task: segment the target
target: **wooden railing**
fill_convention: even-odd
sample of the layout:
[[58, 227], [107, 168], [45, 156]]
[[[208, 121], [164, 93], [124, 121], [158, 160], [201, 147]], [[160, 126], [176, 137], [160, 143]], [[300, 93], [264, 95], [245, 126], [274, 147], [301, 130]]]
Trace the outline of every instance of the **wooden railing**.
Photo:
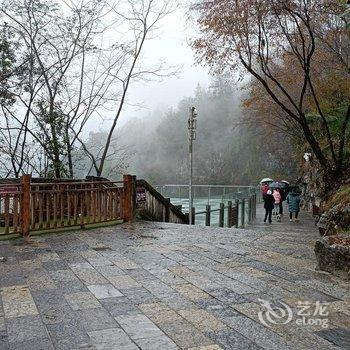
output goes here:
[[188, 216], [183, 213], [179, 208], [170, 203], [170, 199], [164, 197], [148, 183], [144, 180], [137, 180], [136, 184], [138, 192], [143, 191], [144, 193], [144, 200], [139, 200], [137, 204], [137, 208], [139, 212], [141, 217], [147, 219], [155, 221], [175, 223], [188, 224]]
[[122, 186], [123, 182], [100, 181], [97, 182], [43, 183], [32, 183], [30, 186], [30, 227], [31, 231], [39, 229], [48, 229], [62, 227], [78, 226], [83, 227], [87, 224], [99, 223], [118, 220], [122, 218], [121, 200], [123, 187]]
[[0, 234], [3, 233], [3, 234], [16, 233], [20, 232], [22, 219], [21, 218], [21, 210], [22, 188], [22, 184], [18, 182], [19, 183], [10, 183], [2, 184], [0, 188]]
[[76, 226], [85, 227], [85, 225], [120, 220], [128, 216], [125, 210], [129, 205], [126, 200], [132, 200], [127, 191], [130, 186], [127, 181], [113, 181], [61, 180], [48, 182], [43, 179], [31, 179], [30, 175], [25, 175], [19, 180], [14, 180], [12, 184], [7, 181], [0, 184], [0, 234], [20, 233], [27, 236], [30, 231], [70, 227]]

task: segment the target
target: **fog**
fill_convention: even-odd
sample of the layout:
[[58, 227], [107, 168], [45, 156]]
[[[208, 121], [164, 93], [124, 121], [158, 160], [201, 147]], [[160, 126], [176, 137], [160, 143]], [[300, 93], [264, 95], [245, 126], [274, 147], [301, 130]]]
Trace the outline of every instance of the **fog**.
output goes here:
[[[118, 128], [122, 127], [129, 121], [134, 118], [147, 118], [156, 109], [166, 109], [170, 107], [175, 108], [181, 99], [186, 96], [191, 96], [194, 92], [198, 84], [204, 87], [209, 86], [210, 80], [210, 75], [207, 68], [198, 65], [195, 61], [194, 53], [189, 44], [191, 38], [195, 32], [193, 22], [188, 19], [188, 7], [184, 2], [162, 22], [156, 37], [146, 43], [142, 59], [145, 64], [151, 65], [157, 62], [164, 62], [167, 66], [172, 67], [175, 73], [163, 78], [159, 78], [144, 82], [137, 82], [131, 85], [129, 92], [126, 106], [118, 121]], [[101, 132], [108, 127], [109, 121], [102, 121], [98, 118], [94, 118], [89, 121], [89, 126], [86, 131], [87, 133], [91, 130], [96, 131], [96, 124], [98, 128]]]

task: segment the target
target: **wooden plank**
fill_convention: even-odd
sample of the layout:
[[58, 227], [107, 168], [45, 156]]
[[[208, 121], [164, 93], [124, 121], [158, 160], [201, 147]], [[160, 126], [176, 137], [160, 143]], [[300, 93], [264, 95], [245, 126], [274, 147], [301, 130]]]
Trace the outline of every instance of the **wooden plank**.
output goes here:
[[96, 191], [95, 189], [91, 191], [92, 197], [92, 211], [93, 223], [96, 223], [96, 204], [97, 198]]
[[10, 221], [10, 196], [7, 194], [6, 193], [4, 200], [4, 214], [5, 230], [5, 234], [7, 234], [9, 233]]
[[67, 225], [70, 226], [71, 226], [71, 195], [68, 191], [67, 193]]
[[80, 227], [83, 228], [84, 228], [85, 224], [84, 206], [85, 202], [84, 201], [84, 195], [82, 194], [80, 194], [79, 203], [80, 201]]
[[50, 194], [46, 194], [45, 196], [46, 212], [46, 228], [50, 228], [51, 215], [50, 210], [50, 206], [51, 196]]
[[75, 192], [73, 194], [73, 211], [74, 221], [74, 225], [77, 225], [78, 203], [78, 194], [79, 193]]
[[59, 191], [60, 201], [60, 226], [63, 227], [64, 227], [64, 215], [65, 199], [65, 195], [64, 188], [61, 184], [59, 187], [60, 193]]
[[15, 233], [19, 232], [18, 231], [19, 215], [18, 214], [19, 207], [18, 203], [19, 205], [19, 197], [16, 193], [13, 197], [13, 232]]
[[28, 235], [29, 237], [30, 227], [30, 200], [31, 202], [30, 193], [30, 187], [31, 175], [23, 175], [21, 179], [22, 186], [22, 190], [21, 221], [21, 227], [22, 235], [27, 237]]
[[53, 192], [53, 225], [56, 229], [57, 225], [57, 215], [58, 205], [57, 201], [58, 203], [58, 197], [57, 199], [58, 195], [56, 191], [54, 194]]
[[87, 192], [84, 192], [85, 209], [86, 214], [85, 221], [86, 224], [90, 223], [91, 220], [90, 215], [90, 202], [89, 200], [90, 196], [89, 192], [85, 191]]
[[43, 206], [44, 204], [43, 199], [43, 195], [41, 192], [39, 195], [38, 193], [38, 198], [39, 214], [39, 221], [38, 225], [39, 229], [42, 229], [43, 227]]
[[102, 190], [98, 189], [97, 194], [97, 209], [98, 219], [97, 217], [98, 222], [101, 222], [102, 218], [101, 211], [101, 191]]

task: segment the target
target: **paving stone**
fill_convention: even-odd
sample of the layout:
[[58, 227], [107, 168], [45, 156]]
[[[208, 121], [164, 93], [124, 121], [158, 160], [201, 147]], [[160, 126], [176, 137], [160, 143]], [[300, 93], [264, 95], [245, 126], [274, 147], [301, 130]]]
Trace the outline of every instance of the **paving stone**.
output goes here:
[[175, 310], [187, 309], [194, 308], [195, 304], [188, 300], [180, 294], [178, 293], [173, 293], [169, 294], [166, 294], [160, 299], [164, 302], [170, 307]]
[[176, 290], [186, 298], [192, 301], [197, 301], [199, 300], [211, 298], [211, 296], [200, 289], [196, 287], [191, 284], [182, 284], [180, 285], [175, 285], [174, 288]]
[[344, 349], [350, 349], [350, 329], [336, 328], [334, 329], [327, 329], [316, 332], [314, 333], [321, 337], [338, 346]]
[[146, 281], [160, 281], [155, 276], [148, 271], [142, 268], [136, 268], [134, 269], [129, 269], [127, 270], [127, 274], [135, 280], [139, 282]]
[[[76, 315], [75, 315], [73, 310], [71, 309], [67, 303], [66, 304], [62, 304], [52, 305], [47, 304], [43, 306], [39, 309], [43, 323], [47, 325], [51, 324], [68, 323], [72, 322], [76, 319]], [[89, 311], [90, 311], [94, 309], [89, 309]]]
[[100, 330], [119, 327], [114, 318], [103, 308], [97, 308], [95, 309], [79, 310], [75, 312], [75, 316], [80, 322], [87, 331], [91, 331]]
[[31, 291], [38, 290], [55, 289], [56, 287], [51, 277], [45, 272], [45, 273], [36, 274], [32, 273], [27, 277], [26, 283], [30, 289]]
[[153, 295], [147, 290], [146, 289], [141, 287], [141, 288], [120, 289], [120, 292], [127, 297], [130, 301], [136, 305], [144, 303], [149, 303], [158, 301], [159, 299]]
[[144, 314], [149, 315], [153, 315], [159, 313], [159, 312], [168, 311], [170, 310], [168, 306], [163, 302], [153, 302], [155, 303], [151, 303], [139, 304], [138, 307]]
[[246, 297], [231, 290], [226, 288], [221, 288], [223, 289], [215, 289], [210, 291], [210, 295], [211, 295], [216, 298], [225, 303], [242, 303], [250, 301], [246, 298]]
[[242, 316], [236, 316], [238, 317], [227, 318], [225, 322], [229, 326], [242, 335], [263, 348], [274, 349], [292, 349], [293, 347], [286, 341], [280, 336], [274, 332], [266, 328], [260, 324], [246, 317]]
[[101, 303], [103, 306], [113, 317], [121, 315], [136, 314], [140, 313], [139, 312], [139, 311], [135, 304], [125, 297], [116, 297], [114, 298], [103, 299], [102, 298]]
[[48, 336], [46, 329], [44, 325], [41, 320], [40, 316], [24, 316], [20, 317], [7, 319], [6, 324], [7, 331], [9, 343], [22, 342], [33, 339], [47, 338]]
[[95, 269], [102, 275], [108, 279], [109, 277], [114, 276], [126, 276], [125, 272], [121, 269], [118, 267], [114, 265], [110, 265], [106, 266], [97, 266]]
[[[52, 348], [47, 341], [51, 339], [55, 349], [112, 349], [125, 350], [145, 348], [164, 350], [175, 348], [171, 341], [183, 349], [207, 350], [249, 348], [308, 350], [347, 348], [350, 310], [349, 283], [332, 276], [313, 271], [314, 265], [313, 241], [318, 235], [310, 218], [310, 226], [282, 224], [262, 225], [256, 230], [242, 230], [141, 222], [134, 223], [131, 228], [127, 225], [61, 234], [54, 234], [33, 239], [34, 245], [0, 242], [0, 256], [6, 256], [8, 261], [0, 264], [0, 287], [18, 288], [16, 293], [2, 293], [0, 300], [0, 349], [15, 348]], [[284, 325], [277, 324], [264, 327], [258, 320], [258, 297], [273, 302], [283, 301], [289, 303], [294, 311], [297, 300], [329, 301], [329, 328], [320, 330], [316, 327], [298, 327], [294, 322]], [[32, 317], [33, 307], [41, 325], [50, 335], [9, 343], [5, 323]], [[91, 285], [110, 285], [110, 277], [114, 278], [114, 288], [125, 295], [98, 300], [87, 287]], [[139, 334], [140, 338], [131, 340], [114, 317], [123, 319], [131, 334]], [[86, 332], [103, 332], [105, 341], [95, 344]], [[142, 321], [137, 322], [138, 317], [144, 318], [157, 335], [151, 332], [144, 338]], [[90, 297], [79, 297], [80, 292]], [[101, 287], [97, 287], [96, 293], [101, 292]], [[220, 329], [221, 324], [230, 328]], [[119, 291], [118, 284], [125, 287]]]
[[76, 320], [67, 323], [60, 323], [49, 325], [47, 327], [50, 337], [55, 349], [71, 349], [88, 348], [90, 344], [90, 339], [87, 333], [80, 322]]
[[184, 320], [167, 324], [162, 326], [162, 330], [181, 348], [187, 349], [188, 348], [202, 346], [213, 345], [213, 341], [208, 338], [201, 332], [192, 326], [191, 324]]
[[167, 311], [162, 311], [149, 316], [153, 322], [160, 326], [182, 320], [181, 316], [176, 312], [173, 310], [165, 310]]
[[65, 300], [66, 298], [67, 302], [71, 307], [74, 310], [88, 309], [101, 307], [101, 305], [98, 301], [91, 293], [81, 292], [76, 292], [78, 293], [66, 294], [65, 296]]
[[208, 346], [193, 347], [189, 349], [187, 350], [220, 350], [224, 349], [217, 345], [210, 345]]
[[61, 290], [57, 289], [51, 289], [47, 290], [36, 290], [31, 293], [34, 301], [40, 311], [43, 306], [50, 306], [62, 304], [66, 304], [66, 301], [63, 294]]
[[242, 350], [240, 349], [249, 350], [260, 350], [264, 349], [259, 346], [243, 336], [239, 333], [231, 329], [227, 329], [229, 330], [224, 330], [217, 332], [208, 333], [207, 335], [216, 343], [220, 344], [222, 349], [235, 350]]
[[135, 343], [143, 350], [175, 350], [179, 349], [177, 345], [168, 337], [164, 335], [163, 336], [147, 338], [143, 338], [135, 340]]
[[61, 260], [60, 256], [55, 252], [44, 252], [46, 253], [37, 254], [38, 259], [42, 262], [46, 262], [53, 261]]
[[25, 316], [32, 315], [37, 315], [38, 311], [28, 287], [26, 286], [13, 286], [11, 287], [5, 287], [1, 289], [1, 293], [3, 305], [4, 313], [6, 318]]
[[41, 339], [27, 340], [23, 342], [19, 342], [11, 343], [9, 347], [10, 350], [54, 350], [53, 344], [52, 344], [51, 340], [47, 338], [48, 339]]
[[85, 285], [102, 284], [107, 284], [108, 282], [105, 278], [94, 269], [87, 268], [85, 269], [74, 269], [73, 271], [76, 275]]
[[64, 260], [52, 260], [54, 261], [49, 261], [41, 263], [46, 270], [51, 271], [62, 270], [67, 269], [68, 265], [67, 264]]
[[86, 287], [94, 294], [97, 299], [102, 299], [114, 297], [119, 297], [124, 295], [118, 291], [113, 285], [109, 284], [104, 284], [106, 285], [91, 285]]
[[120, 276], [107, 276], [107, 278], [111, 284], [113, 284], [116, 288], [121, 289], [126, 289], [142, 287], [140, 286], [142, 285], [128, 275], [122, 275]]
[[139, 349], [122, 329], [118, 328], [111, 328], [111, 329], [95, 331], [88, 332], [92, 343], [95, 349], [100, 350], [100, 349], [111, 350], [137, 350]]
[[6, 331], [0, 331], [0, 349], [3, 350], [8, 350], [9, 348], [8, 337]]
[[57, 283], [64, 282], [77, 281], [78, 279], [73, 272], [69, 269], [65, 269], [63, 270], [59, 270], [49, 271], [49, 273], [54, 282]]
[[188, 310], [180, 310], [179, 313], [181, 316], [191, 323], [197, 328], [203, 332], [207, 332], [223, 330], [223, 329], [227, 328], [222, 322], [212, 315], [206, 311], [201, 309], [190, 309]]
[[69, 267], [74, 271], [76, 270], [93, 269], [93, 266], [84, 259], [83, 262], [73, 263], [69, 263]]
[[115, 265], [122, 269], [134, 269], [139, 267], [138, 265], [129, 259], [124, 257], [118, 256], [120, 257], [114, 257], [110, 259]]
[[144, 315], [138, 314], [140, 315], [124, 315], [116, 316], [115, 319], [129, 336], [133, 339], [138, 339], [156, 337], [164, 335], [161, 330], [148, 318]]

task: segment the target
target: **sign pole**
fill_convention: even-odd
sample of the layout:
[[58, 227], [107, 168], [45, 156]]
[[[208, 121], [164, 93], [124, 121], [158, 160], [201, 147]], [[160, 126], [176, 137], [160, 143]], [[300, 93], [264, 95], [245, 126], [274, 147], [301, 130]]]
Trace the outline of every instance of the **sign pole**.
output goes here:
[[193, 142], [196, 138], [196, 124], [197, 111], [195, 107], [190, 107], [189, 112], [188, 126], [189, 136], [189, 224], [192, 225], [193, 223], [193, 190], [192, 186], [193, 182]]

